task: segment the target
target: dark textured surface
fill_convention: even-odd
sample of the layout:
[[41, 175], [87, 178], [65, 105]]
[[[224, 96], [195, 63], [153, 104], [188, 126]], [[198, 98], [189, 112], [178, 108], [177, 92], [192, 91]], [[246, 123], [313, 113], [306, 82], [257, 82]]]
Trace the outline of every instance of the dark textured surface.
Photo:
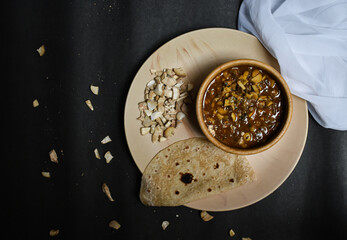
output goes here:
[[[240, 1], [223, 0], [213, 1], [125, 1], [11, 1], [6, 8], [6, 24], [10, 31], [6, 38], [5, 52], [10, 54], [8, 58], [10, 76], [5, 78], [6, 106], [6, 118], [9, 122], [3, 161], [10, 162], [10, 170], [5, 173], [5, 184], [10, 180], [10, 223], [11, 239], [49, 239], [49, 229], [60, 229], [60, 234], [54, 239], [229, 239], [228, 232], [231, 227], [236, 233], [235, 240], [250, 236], [253, 240], [266, 239], [313, 239], [318, 236], [327, 239], [333, 235], [339, 235], [339, 239], [346, 239], [347, 208], [346, 204], [347, 184], [347, 133], [322, 128], [310, 117], [308, 136], [304, 152], [296, 168], [280, 188], [263, 200], [246, 208], [228, 212], [210, 213], [216, 217], [211, 222], [204, 222], [200, 219], [199, 212], [185, 207], [165, 208], [144, 207], [138, 197], [141, 175], [133, 161], [126, 143], [123, 125], [123, 113], [127, 91], [137, 70], [151, 53], [170, 39], [192, 30], [210, 27], [236, 28], [237, 17]], [[109, 149], [115, 157], [109, 165], [103, 160], [95, 159], [93, 150], [96, 146], [103, 155]], [[108, 185], [116, 202], [110, 202], [102, 192], [101, 186], [105, 181]], [[48, 152], [53, 148], [58, 152], [59, 164], [50, 162]], [[113, 219], [118, 220], [122, 226], [118, 231], [108, 228], [108, 222]], [[100, 85], [100, 96], [93, 96], [89, 89], [90, 84]], [[39, 57], [36, 50], [41, 44], [46, 44], [46, 55]], [[90, 111], [84, 102], [87, 98], [92, 100], [95, 111]], [[107, 134], [114, 140], [106, 145], [99, 143]], [[46, 179], [41, 176], [41, 171], [51, 171], [52, 179]], [[162, 220], [167, 220], [171, 223], [164, 232], [161, 227]], [[32, 102], [37, 97], [41, 106], [33, 109]]]

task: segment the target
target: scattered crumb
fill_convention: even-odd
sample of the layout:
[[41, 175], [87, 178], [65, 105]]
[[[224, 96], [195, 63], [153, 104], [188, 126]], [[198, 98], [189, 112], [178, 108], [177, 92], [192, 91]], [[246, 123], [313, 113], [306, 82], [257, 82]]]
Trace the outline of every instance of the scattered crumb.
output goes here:
[[53, 148], [49, 153], [50, 158], [51, 162], [58, 163], [58, 157], [55, 150]]
[[168, 221], [164, 221], [163, 220], [162, 225], [163, 230], [165, 230], [168, 226], [170, 223]]
[[58, 235], [59, 233], [59, 229], [51, 229], [49, 233], [49, 236], [54, 237]]
[[46, 178], [51, 178], [50, 172], [41, 172], [42, 176]]
[[45, 54], [45, 45], [41, 45], [40, 48], [37, 49], [37, 51], [41, 57], [42, 56]]
[[104, 144], [108, 143], [112, 141], [110, 137], [108, 136], [107, 136], [100, 142], [103, 144]]
[[95, 156], [97, 159], [101, 159], [99, 152], [97, 148], [95, 148], [94, 151]]
[[103, 191], [111, 202], [115, 201], [114, 200], [111, 195], [109, 188], [106, 183], [103, 183], [102, 185], [102, 189]]
[[86, 100], [85, 102], [89, 108], [93, 111], [94, 111], [93, 105], [92, 104], [90, 100]]
[[111, 153], [110, 151], [107, 151], [104, 156], [106, 160], [106, 163], [110, 163], [110, 161], [114, 158]]
[[209, 221], [213, 219], [214, 217], [209, 214], [209, 213], [205, 211], [201, 211], [200, 214], [201, 217], [203, 221]]
[[235, 232], [231, 229], [230, 228], [229, 233], [230, 237], [233, 237], [235, 234]]
[[36, 99], [34, 100], [33, 101], [33, 107], [35, 108], [39, 106], [39, 103], [37, 99]]
[[114, 229], [117, 230], [121, 227], [121, 226], [118, 221], [114, 220], [111, 220], [109, 223], [109, 227]]
[[90, 89], [91, 91], [94, 95], [98, 95], [99, 91], [99, 87], [98, 86], [90, 85]]

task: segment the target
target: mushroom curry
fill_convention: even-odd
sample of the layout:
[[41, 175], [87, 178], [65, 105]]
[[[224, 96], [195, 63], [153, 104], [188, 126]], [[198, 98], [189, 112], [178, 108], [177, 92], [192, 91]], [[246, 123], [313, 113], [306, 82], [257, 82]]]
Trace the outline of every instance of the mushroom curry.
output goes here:
[[281, 91], [279, 86], [273, 78], [263, 70], [252, 67], [244, 66], [234, 67], [225, 70], [214, 78], [209, 85], [205, 93], [203, 101], [203, 112], [204, 120], [210, 132], [214, 137], [227, 146], [239, 148], [252, 148], [267, 141], [279, 128], [281, 117], [283, 114], [283, 103]]

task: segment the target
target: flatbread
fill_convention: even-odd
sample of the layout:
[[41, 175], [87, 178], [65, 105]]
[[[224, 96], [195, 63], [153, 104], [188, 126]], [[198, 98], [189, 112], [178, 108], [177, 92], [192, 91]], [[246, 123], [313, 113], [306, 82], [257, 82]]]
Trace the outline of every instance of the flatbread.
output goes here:
[[205, 138], [190, 138], [172, 144], [159, 152], [151, 161], [147, 166], [142, 177], [140, 193], [140, 199], [143, 204], [151, 206], [178, 206], [213, 195], [221, 193], [255, 180], [255, 174], [246, 157], [228, 153], [218, 148]]

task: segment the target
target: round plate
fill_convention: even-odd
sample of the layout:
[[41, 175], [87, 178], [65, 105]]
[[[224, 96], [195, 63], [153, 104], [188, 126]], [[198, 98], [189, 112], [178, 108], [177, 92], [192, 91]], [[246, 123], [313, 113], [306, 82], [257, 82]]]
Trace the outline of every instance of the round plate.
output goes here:
[[[220, 28], [212, 28], [194, 31], [184, 34], [166, 43], [152, 54], [144, 63], [136, 75], [129, 90], [125, 106], [124, 121], [126, 138], [131, 154], [141, 173], [150, 161], [160, 150], [177, 141], [203, 135], [197, 122], [195, 113], [191, 112], [177, 127], [174, 137], [164, 142], [152, 144], [150, 135], [140, 136], [141, 121], [137, 120], [139, 116], [138, 103], [144, 100], [144, 91], [146, 83], [153, 78], [150, 73], [150, 69], [162, 70], [163, 68], [182, 67], [187, 74], [187, 80], [194, 84], [193, 96], [194, 98], [205, 76], [216, 67], [225, 62], [236, 59], [245, 58], [255, 59], [271, 65], [279, 71], [278, 63], [254, 36], [236, 30]], [[259, 154], [247, 156], [257, 176], [257, 181], [215, 196], [192, 202], [186, 205], [191, 208], [210, 211], [223, 211], [236, 209], [250, 205], [266, 197], [280, 186], [294, 169], [301, 155], [306, 141], [308, 126], [308, 114], [306, 101], [293, 95], [293, 111], [292, 120], [287, 132], [275, 146]]]

